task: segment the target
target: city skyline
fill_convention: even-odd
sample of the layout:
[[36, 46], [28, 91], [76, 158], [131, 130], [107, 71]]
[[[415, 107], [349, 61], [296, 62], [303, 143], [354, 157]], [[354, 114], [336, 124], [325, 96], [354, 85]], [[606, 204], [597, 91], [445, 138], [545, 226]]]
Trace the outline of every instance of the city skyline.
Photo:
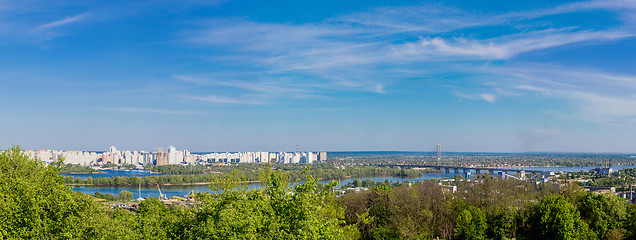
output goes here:
[[103, 166], [108, 164], [119, 165], [131, 165], [138, 168], [144, 166], [181, 165], [225, 163], [262, 163], [297, 164], [299, 163], [310, 164], [317, 162], [323, 162], [327, 160], [327, 152], [322, 151], [316, 152], [308, 151], [302, 152], [298, 151], [294, 152], [224, 152], [191, 153], [186, 149], [182, 150], [178, 150], [173, 146], [169, 146], [164, 153], [163, 149], [159, 149], [155, 152], [151, 152], [132, 150], [119, 150], [114, 146], [110, 146], [107, 151], [94, 151], [72, 150], [68, 151], [37, 149], [39, 150], [24, 150], [24, 152], [29, 158], [34, 159], [50, 164], [58, 161], [62, 158], [64, 164], [78, 165], [83, 166]]
[[366, 1], [354, 2], [324, 1], [308, 4], [291, 1], [151, 1], [111, 2], [11, 0], [0, 2], [0, 110], [0, 147], [5, 149], [14, 144], [30, 149], [93, 150], [116, 146], [147, 151], [171, 145], [194, 152], [295, 151], [298, 145], [302, 151], [433, 151], [439, 142], [449, 152], [636, 152], [636, 34], [635, 0], [579, 1], [534, 1], [525, 3], [504, 1]]

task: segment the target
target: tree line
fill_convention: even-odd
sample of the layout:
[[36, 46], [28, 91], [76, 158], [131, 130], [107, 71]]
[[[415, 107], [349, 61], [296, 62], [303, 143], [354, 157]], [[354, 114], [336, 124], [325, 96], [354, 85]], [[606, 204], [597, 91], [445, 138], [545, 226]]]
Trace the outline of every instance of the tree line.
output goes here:
[[79, 164], [64, 164], [60, 166], [59, 172], [62, 173], [97, 173], [101, 171], [99, 171], [89, 167], [80, 166]]
[[[245, 181], [259, 181], [260, 169], [265, 165], [257, 164], [244, 164], [246, 165], [194, 167], [195, 171], [206, 171], [210, 173], [206, 174], [188, 174], [166, 175], [158, 175], [142, 177], [127, 177], [123, 176], [107, 177], [88, 177], [85, 179], [78, 177], [64, 176], [64, 184], [91, 185], [114, 185], [112, 186], [128, 185], [184, 184], [205, 183], [212, 181], [218, 175], [228, 174], [233, 171], [240, 171], [244, 176]], [[312, 176], [324, 180], [335, 180], [356, 177], [391, 176], [398, 177], [421, 177], [423, 170], [403, 169], [372, 166], [353, 166], [345, 168], [338, 168], [328, 165], [312, 165], [311, 169], [305, 171], [306, 165], [302, 165], [290, 164], [290, 166], [284, 165], [272, 165], [278, 170], [284, 171], [289, 175], [290, 179], [297, 180], [307, 180], [307, 176]], [[161, 166], [151, 169], [155, 170], [175, 172], [189, 171], [187, 166]]]
[[134, 196], [132, 192], [126, 190], [122, 190], [118, 195], [113, 195], [109, 193], [103, 194], [99, 192], [95, 192], [95, 194], [91, 195], [98, 199], [103, 199], [108, 201], [125, 200], [132, 200]]

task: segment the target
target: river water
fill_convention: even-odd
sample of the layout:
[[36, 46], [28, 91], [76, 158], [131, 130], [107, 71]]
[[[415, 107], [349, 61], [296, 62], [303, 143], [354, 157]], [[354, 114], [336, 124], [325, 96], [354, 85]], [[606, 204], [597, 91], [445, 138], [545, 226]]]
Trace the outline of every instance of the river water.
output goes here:
[[[104, 194], [109, 193], [113, 195], [118, 195], [120, 191], [125, 190], [132, 192], [135, 198], [142, 197], [159, 197], [159, 191], [156, 186], [71, 186], [72, 190], [88, 194], [93, 194], [97, 192]], [[391, 182], [413, 181], [422, 181], [432, 179], [451, 178], [457, 175], [464, 175], [461, 173], [424, 173], [421, 177], [413, 178], [391, 177], [366, 177], [341, 179], [338, 186], [343, 185], [358, 179], [362, 180], [369, 179], [378, 182], [387, 180]], [[105, 173], [95, 174], [59, 174], [63, 176], [69, 176], [85, 178], [90, 177], [105, 177], [124, 176], [128, 177], [133, 176], [141, 177], [155, 175], [161, 175], [142, 170], [104, 170]], [[161, 186], [161, 190], [163, 194], [169, 197], [176, 196], [183, 196], [188, 195], [191, 191], [198, 192], [210, 192], [209, 185], [175, 185], [171, 186]], [[587, 171], [601, 166], [589, 166], [587, 167], [537, 167], [511, 168], [511, 170], [530, 170], [553, 171], [574, 172], [582, 170]], [[622, 166], [613, 166], [614, 171], [626, 168], [636, 168], [636, 165], [624, 165]], [[252, 189], [261, 187], [261, 183], [249, 183], [248, 188]], [[319, 181], [319, 183], [327, 184], [331, 181]]]
[[[88, 194], [94, 194], [95, 192], [99, 192], [103, 194], [109, 193], [113, 195], [118, 195], [120, 191], [124, 190], [132, 192], [135, 198], [142, 197], [159, 197], [159, 191], [156, 186], [71, 186], [72, 190]], [[351, 178], [340, 180], [338, 186], [346, 184], [358, 179], [362, 180], [369, 179], [375, 181], [383, 181], [387, 180], [391, 182], [413, 181], [421, 181], [430, 179], [451, 178], [461, 173], [424, 173], [421, 177], [415, 178], [387, 177], [373, 177]], [[211, 192], [208, 185], [163, 185], [161, 188], [161, 192], [168, 197], [177, 196], [183, 196], [188, 195], [191, 191], [198, 192]], [[247, 183], [248, 189], [252, 189], [261, 187], [261, 183]], [[332, 181], [318, 181], [319, 183], [326, 184]], [[73, 176], [76, 174], [62, 174], [65, 176]], [[303, 181], [298, 182], [303, 184]]]

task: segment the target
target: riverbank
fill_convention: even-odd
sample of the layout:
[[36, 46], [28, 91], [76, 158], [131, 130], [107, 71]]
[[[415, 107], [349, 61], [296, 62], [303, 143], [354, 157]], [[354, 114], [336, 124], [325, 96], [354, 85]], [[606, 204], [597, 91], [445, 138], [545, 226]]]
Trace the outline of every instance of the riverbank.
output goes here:
[[[146, 187], [151, 186], [156, 186], [158, 184], [105, 184], [82, 184], [68, 183], [64, 183], [64, 185], [69, 186], [134, 186], [132, 187], [140, 185]], [[208, 185], [213, 182], [199, 182], [195, 183], [179, 183], [175, 184], [167, 183], [157, 183], [161, 186], [191, 186], [204, 185]], [[239, 183], [248, 183], [246, 184], [255, 183], [261, 183], [261, 181], [243, 181]]]
[[96, 172], [77, 172], [61, 171], [63, 172], [59, 172], [59, 174], [104, 174], [105, 172], [98, 171]]

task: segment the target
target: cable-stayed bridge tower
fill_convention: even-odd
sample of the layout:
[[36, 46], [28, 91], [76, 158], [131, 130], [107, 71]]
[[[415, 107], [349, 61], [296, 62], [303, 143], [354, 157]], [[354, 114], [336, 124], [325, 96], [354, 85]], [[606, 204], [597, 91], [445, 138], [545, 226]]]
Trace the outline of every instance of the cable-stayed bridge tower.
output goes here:
[[441, 161], [441, 145], [439, 142], [436, 147], [437, 155], [438, 162], [440, 159]]

